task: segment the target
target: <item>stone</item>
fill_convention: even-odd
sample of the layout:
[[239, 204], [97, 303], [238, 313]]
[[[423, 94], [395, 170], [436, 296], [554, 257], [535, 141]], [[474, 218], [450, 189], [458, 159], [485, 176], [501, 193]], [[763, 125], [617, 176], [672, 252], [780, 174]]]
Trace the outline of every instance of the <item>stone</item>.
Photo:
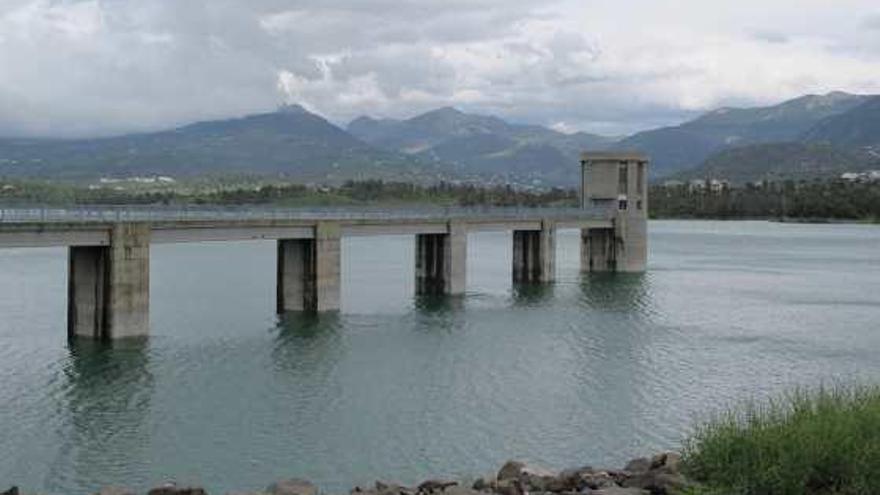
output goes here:
[[494, 491], [495, 486], [495, 482], [490, 475], [489, 477], [477, 478], [472, 485], [472, 489], [479, 491]]
[[267, 492], [272, 495], [317, 495], [318, 491], [316, 486], [310, 482], [306, 480], [295, 478], [291, 478], [273, 483], [267, 487]]
[[596, 471], [590, 466], [582, 466], [584, 467], [566, 469], [559, 473], [555, 482], [550, 485], [549, 490], [553, 492], [578, 491], [585, 487], [584, 478], [590, 475]]
[[518, 461], [510, 460], [504, 464], [497, 474], [496, 479], [499, 482], [504, 480], [519, 479], [523, 469], [525, 468], [525, 464]]
[[508, 478], [507, 479], [499, 480], [495, 485], [495, 492], [501, 495], [524, 495], [525, 491], [520, 480]]
[[454, 481], [434, 480], [427, 480], [418, 485], [417, 489], [417, 493], [426, 494], [432, 494], [436, 492], [444, 492], [448, 488], [458, 485], [458, 483]]
[[599, 490], [605, 488], [617, 486], [617, 479], [606, 471], [598, 471], [596, 472], [586, 473], [580, 478], [584, 486], [580, 488], [587, 488], [593, 490]]
[[642, 489], [636, 488], [628, 488], [618, 487], [610, 487], [590, 492], [589, 495], [650, 495], [650, 492]]
[[637, 458], [630, 461], [625, 465], [624, 471], [631, 473], [638, 473], [645, 472], [651, 469], [652, 465], [652, 461], [650, 459], [644, 458]]
[[415, 495], [416, 491], [411, 488], [392, 483], [385, 483], [380, 481], [376, 481], [375, 486], [375, 493], [378, 495]]
[[521, 480], [523, 484], [523, 488], [528, 492], [547, 492], [554, 491], [558, 492], [567, 490], [560, 488], [561, 485], [558, 481], [557, 477], [552, 475], [535, 474], [525, 471], [521, 475]]
[[444, 491], [444, 495], [480, 495], [480, 493], [473, 489], [462, 486], [457, 485], [447, 487]]
[[126, 488], [110, 486], [111, 487], [105, 487], [99, 490], [95, 495], [137, 495], [134, 491]]
[[11, 488], [3, 492], [0, 492], [0, 495], [20, 495], [19, 488], [16, 486], [12, 486]]
[[206, 491], [202, 488], [198, 487], [179, 487], [173, 483], [168, 483], [152, 489], [148, 491], [148, 495], [207, 495]]
[[667, 495], [681, 491], [688, 486], [686, 479], [681, 475], [665, 468], [659, 468], [647, 472], [635, 474], [622, 482], [621, 485], [628, 488], [638, 488], [650, 491], [654, 495]]
[[679, 472], [681, 467], [681, 455], [676, 452], [665, 452], [654, 456], [651, 461], [651, 469], [665, 468], [674, 472]]

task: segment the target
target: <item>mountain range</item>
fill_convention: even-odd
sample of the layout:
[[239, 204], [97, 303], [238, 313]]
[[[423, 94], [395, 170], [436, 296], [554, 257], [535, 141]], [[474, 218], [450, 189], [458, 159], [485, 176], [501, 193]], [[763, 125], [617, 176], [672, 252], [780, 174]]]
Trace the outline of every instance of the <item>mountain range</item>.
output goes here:
[[304, 182], [337, 183], [345, 180], [372, 178], [426, 183], [449, 180], [545, 186], [574, 186], [579, 178], [578, 155], [583, 150], [625, 149], [646, 152], [651, 158], [652, 177], [699, 178], [724, 178], [739, 182], [771, 177], [811, 178], [823, 177], [880, 166], [880, 97], [835, 92], [822, 95], [808, 95], [767, 107], [718, 109], [679, 125], [641, 132], [621, 139], [586, 133], [565, 134], [542, 126], [510, 123], [496, 117], [466, 113], [453, 108], [442, 108], [407, 119], [378, 119], [366, 116], [355, 119], [343, 129], [297, 105], [285, 106], [277, 111], [238, 118], [195, 123], [172, 130], [92, 139], [0, 139], [0, 176], [87, 180], [99, 177], [120, 177], [157, 174], [178, 177], [237, 174], [270, 176]]
[[442, 179], [436, 163], [423, 163], [414, 158], [372, 147], [298, 105], [281, 107], [278, 111], [233, 119], [202, 122], [167, 131], [94, 139], [61, 140], [57, 139], [0, 139], [0, 176], [67, 179], [92, 179], [98, 177], [125, 177], [143, 175], [168, 175], [174, 177], [239, 174], [273, 176], [301, 181], [337, 182], [349, 179], [391, 179], [421, 182]]
[[407, 120], [379, 119], [361, 117], [351, 122], [346, 128], [350, 133], [366, 142], [386, 150], [399, 152], [426, 160], [451, 164], [456, 170], [465, 170], [483, 176], [494, 176], [520, 183], [572, 184], [576, 182], [580, 173], [577, 165], [580, 152], [589, 149], [605, 149], [614, 145], [615, 139], [586, 133], [566, 134], [536, 125], [511, 124], [496, 117], [470, 114], [448, 107], [432, 111]]

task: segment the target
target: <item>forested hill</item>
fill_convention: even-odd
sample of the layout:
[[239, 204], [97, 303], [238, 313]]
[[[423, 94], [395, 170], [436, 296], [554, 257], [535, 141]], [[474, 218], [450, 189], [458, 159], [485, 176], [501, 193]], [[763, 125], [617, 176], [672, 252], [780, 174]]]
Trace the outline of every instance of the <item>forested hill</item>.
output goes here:
[[807, 95], [772, 106], [748, 108], [721, 108], [679, 125], [641, 132], [619, 142], [620, 149], [630, 149], [644, 152], [652, 158], [652, 177], [662, 177], [672, 175], [678, 172], [695, 168], [715, 154], [729, 149], [757, 144], [799, 141], [804, 133], [831, 117], [843, 114], [869, 100], [870, 96], [834, 92], [823, 95]]
[[484, 176], [504, 177], [520, 183], [538, 183], [548, 185], [573, 185], [579, 176], [579, 154], [586, 150], [606, 149], [615, 145], [615, 139], [587, 133], [566, 134], [536, 125], [513, 124], [493, 116], [470, 114], [448, 107], [435, 110], [404, 120], [361, 117], [352, 121], [347, 127], [348, 131], [360, 139], [389, 151], [399, 152], [425, 160], [452, 164], [463, 170]]
[[677, 177], [682, 179], [711, 178], [724, 179], [740, 183], [751, 181], [786, 178], [800, 180], [837, 177], [846, 172], [857, 172], [873, 169], [880, 169], [880, 97], [871, 97], [844, 113], [827, 117], [789, 142], [758, 144], [727, 148], [717, 152], [708, 158], [699, 166], [679, 173]]
[[320, 117], [297, 106], [287, 106], [276, 112], [253, 115], [241, 118], [197, 123], [169, 131], [96, 139], [63, 140], [43, 139], [0, 139], [0, 175], [9, 177], [70, 178], [120, 177], [157, 174], [178, 177], [242, 173], [293, 178], [304, 181], [340, 182], [347, 179], [390, 178], [423, 181], [445, 177], [437, 163], [423, 163], [416, 159], [370, 146]]

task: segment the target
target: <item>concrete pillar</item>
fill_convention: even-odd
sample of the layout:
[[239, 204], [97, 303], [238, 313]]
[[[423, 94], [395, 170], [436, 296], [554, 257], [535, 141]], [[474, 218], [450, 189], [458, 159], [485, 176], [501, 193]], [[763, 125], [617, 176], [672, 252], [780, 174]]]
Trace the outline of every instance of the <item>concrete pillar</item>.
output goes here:
[[637, 273], [646, 271], [647, 262], [647, 218], [641, 215], [627, 214], [620, 214], [615, 222], [616, 248], [616, 271], [620, 272]]
[[555, 226], [550, 223], [545, 222], [540, 231], [513, 231], [513, 283], [543, 283], [552, 282], [555, 278], [556, 240]]
[[110, 237], [110, 246], [74, 246], [69, 249], [68, 302], [68, 337], [83, 337], [99, 339], [115, 339], [149, 335], [149, 264], [150, 226], [145, 224], [127, 223], [113, 226]]
[[312, 301], [307, 300], [307, 306], [319, 312], [330, 311], [338, 311], [341, 307], [341, 228], [337, 222], [319, 222], [315, 231], [315, 289], [314, 294], [316, 299]]
[[104, 293], [106, 282], [107, 259], [109, 248], [100, 246], [74, 246], [69, 248], [68, 279], [68, 334], [69, 338], [80, 337], [100, 339], [104, 337]]
[[315, 243], [314, 239], [283, 239], [277, 241], [277, 311], [280, 315], [286, 312], [306, 310], [306, 294], [314, 294], [314, 261]]
[[279, 314], [291, 311], [334, 311], [340, 309], [340, 289], [341, 241], [339, 224], [332, 222], [321, 222], [316, 226], [314, 239], [287, 239], [279, 240], [277, 246], [277, 310]]
[[612, 272], [617, 270], [617, 241], [614, 229], [606, 228], [600, 229], [584, 229], [581, 233], [582, 240], [581, 245], [581, 270], [584, 272]]
[[447, 234], [416, 234], [416, 250], [415, 261], [416, 291], [420, 294], [447, 294], [451, 295], [464, 294], [466, 286], [467, 231], [464, 225], [450, 222]]

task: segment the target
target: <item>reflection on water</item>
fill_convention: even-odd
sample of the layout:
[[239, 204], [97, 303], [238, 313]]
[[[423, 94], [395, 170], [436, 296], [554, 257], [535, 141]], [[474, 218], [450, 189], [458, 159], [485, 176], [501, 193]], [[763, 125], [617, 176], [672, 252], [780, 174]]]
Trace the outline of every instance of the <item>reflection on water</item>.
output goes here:
[[598, 273], [596, 274], [586, 274], [582, 277], [580, 286], [584, 297], [584, 303], [590, 307], [604, 311], [620, 311], [638, 313], [650, 305], [651, 297], [649, 274], [628, 274]]
[[[130, 463], [149, 463], [150, 432], [147, 423], [154, 380], [148, 369], [148, 342], [144, 340], [131, 340], [111, 343], [97, 342], [84, 339], [70, 340], [68, 361], [62, 370], [65, 381], [62, 394], [58, 398], [58, 414], [64, 421], [59, 425], [57, 453], [49, 461], [51, 476], [46, 481], [47, 489], [63, 493], [69, 486], [86, 486], [110, 480], [126, 483], [147, 481], [131, 476], [125, 466]], [[102, 466], [105, 470], [97, 477], [92, 466]]]
[[730, 401], [777, 392], [791, 386], [838, 378], [880, 379], [878, 320], [880, 316], [880, 229], [851, 226], [802, 226], [741, 222], [652, 222], [650, 271], [644, 275], [580, 274], [577, 232], [559, 232], [556, 284], [512, 285], [510, 234], [471, 234], [468, 241], [468, 293], [462, 297], [414, 296], [412, 237], [346, 238], [343, 247], [343, 311], [330, 315], [274, 314], [275, 245], [262, 242], [156, 246], [151, 260], [152, 334], [149, 341], [109, 345], [80, 341], [65, 345], [65, 252], [60, 250], [0, 252], [0, 479], [47, 494], [92, 493], [105, 484], [122, 484], [141, 490], [169, 479], [205, 485], [211, 493], [260, 490], [271, 480], [295, 476], [310, 478], [332, 493], [385, 478], [410, 484], [430, 476], [474, 476], [490, 471], [511, 457], [551, 466], [618, 463], [653, 450], [675, 447], [694, 418]]
[[428, 315], [438, 313], [446, 313], [458, 311], [464, 309], [465, 297], [458, 295], [450, 296], [434, 294], [418, 294], [413, 296], [413, 306], [417, 312]]
[[539, 306], [545, 303], [549, 300], [553, 298], [555, 291], [555, 285], [542, 283], [528, 284], [515, 283], [512, 288], [512, 295], [513, 301], [516, 306], [530, 307], [531, 306]]

